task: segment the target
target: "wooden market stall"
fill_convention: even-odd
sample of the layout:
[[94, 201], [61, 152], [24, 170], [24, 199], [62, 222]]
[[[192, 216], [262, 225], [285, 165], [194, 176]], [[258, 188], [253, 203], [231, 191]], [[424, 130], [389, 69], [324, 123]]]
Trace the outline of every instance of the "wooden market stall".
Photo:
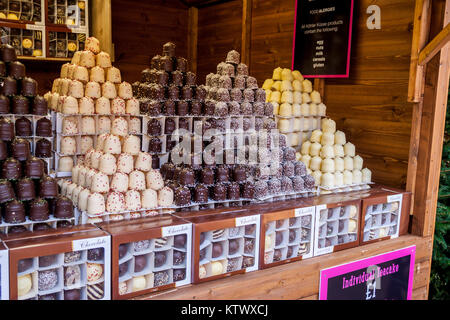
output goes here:
[[[416, 244], [413, 299], [428, 299], [428, 294], [436, 208], [450, 70], [449, 22], [450, 18], [450, 0], [380, 0], [376, 1], [360, 0], [355, 2], [354, 25], [350, 75], [348, 79], [315, 80], [314, 85], [324, 98], [329, 116], [336, 120], [338, 129], [343, 130], [354, 143], [373, 173], [374, 182], [406, 190], [413, 193], [409, 234], [395, 239], [374, 243], [268, 269], [140, 297], [137, 299], [318, 299], [320, 269], [322, 269]], [[140, 71], [148, 66], [150, 57], [157, 53], [166, 41], [176, 42], [179, 55], [187, 57], [192, 71], [197, 72], [199, 83], [204, 83], [205, 77], [232, 48], [240, 52], [243, 60], [261, 85], [275, 67], [290, 67], [291, 62], [295, 9], [295, 0], [231, 0], [227, 1], [207, 0], [158, 0], [152, 1], [124, 0], [93, 0], [91, 33], [98, 38], [130, 83], [139, 79]], [[381, 8], [381, 29], [367, 29], [367, 7], [374, 4]], [[30, 70], [32, 75], [39, 79], [39, 71]]]

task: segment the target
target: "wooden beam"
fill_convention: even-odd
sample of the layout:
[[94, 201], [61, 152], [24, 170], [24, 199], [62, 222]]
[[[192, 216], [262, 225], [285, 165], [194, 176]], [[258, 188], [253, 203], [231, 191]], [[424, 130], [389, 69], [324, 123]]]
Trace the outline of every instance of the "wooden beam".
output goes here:
[[250, 67], [251, 57], [251, 44], [252, 22], [252, 12], [253, 0], [243, 0], [242, 23], [242, 30], [241, 53], [241, 62], [246, 64]]
[[314, 81], [314, 90], [318, 91], [320, 94], [322, 98], [322, 101], [325, 101], [325, 96], [324, 98], [325, 92], [325, 79], [317, 78], [315, 78]]
[[450, 40], [450, 24], [448, 24], [419, 54], [419, 59], [418, 63], [421, 67], [422, 66], [429, 62]]
[[101, 49], [109, 54], [110, 54], [112, 61], [114, 61], [114, 52], [112, 40], [112, 29], [111, 6], [111, 0], [91, 0], [92, 10], [92, 14], [91, 18], [92, 26], [92, 30], [91, 34], [99, 40], [101, 45]]
[[197, 58], [198, 48], [198, 9], [195, 7], [190, 7], [188, 11], [188, 39], [187, 43], [188, 49], [188, 59], [190, 70], [195, 73], [197, 73], [197, 62], [198, 56]]
[[416, 0], [413, 25], [413, 31], [411, 52], [410, 75], [408, 89], [408, 102], [414, 102], [418, 103], [420, 101], [422, 89], [424, 71], [422, 66], [418, 66], [418, 60], [420, 51], [424, 48], [428, 39], [429, 29], [429, 21], [431, 13], [431, 0]]
[[[432, 244], [431, 237], [424, 238], [408, 235], [399, 238], [370, 244], [288, 264], [208, 282], [178, 288], [159, 293], [153, 293], [135, 298], [135, 300], [164, 299], [191, 300], [196, 299], [219, 300], [259, 300], [284, 299], [288, 300], [303, 299], [317, 299], [319, 291], [320, 270], [342, 264], [403, 248], [412, 245], [416, 245], [416, 253], [413, 290], [426, 287], [428, 280], [426, 275], [429, 271], [428, 258], [431, 254]], [[425, 296], [423, 292], [420, 295], [421, 299]]]

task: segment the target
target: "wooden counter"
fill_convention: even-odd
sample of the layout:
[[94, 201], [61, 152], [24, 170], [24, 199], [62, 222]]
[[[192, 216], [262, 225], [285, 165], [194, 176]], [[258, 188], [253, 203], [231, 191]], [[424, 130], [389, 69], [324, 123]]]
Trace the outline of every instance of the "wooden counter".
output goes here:
[[165, 299], [188, 300], [212, 300], [281, 299], [318, 299], [318, 293], [320, 277], [320, 270], [326, 268], [399, 249], [416, 244], [416, 255], [413, 292], [413, 300], [427, 299], [427, 288], [430, 269], [429, 255], [432, 247], [432, 238], [407, 235], [399, 238], [366, 245], [330, 254], [259, 271], [195, 285], [191, 285], [163, 292], [138, 297], [133, 300]]

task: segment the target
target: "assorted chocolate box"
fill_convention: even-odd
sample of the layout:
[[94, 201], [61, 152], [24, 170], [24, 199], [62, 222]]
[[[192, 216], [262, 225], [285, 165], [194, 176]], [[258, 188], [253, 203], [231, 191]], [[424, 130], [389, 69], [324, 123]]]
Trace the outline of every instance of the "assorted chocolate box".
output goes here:
[[280, 211], [274, 211], [268, 207], [269, 212], [261, 214], [260, 253], [260, 268], [267, 268], [291, 262], [305, 259], [313, 256], [313, 246], [315, 219], [316, 209], [311, 199], [304, 199], [300, 200], [282, 202], [277, 208]]
[[55, 230], [44, 232], [28, 233], [20, 235], [9, 235], [4, 237], [4, 241], [9, 250], [9, 276], [10, 280], [9, 291], [11, 300], [109, 300], [111, 296], [110, 284], [111, 274], [111, 260], [110, 235], [96, 227], [92, 226], [74, 227], [70, 229]]
[[7, 248], [0, 240], [0, 300], [9, 300], [9, 253]]
[[47, 24], [65, 25], [70, 28], [74, 27], [79, 28], [87, 28], [88, 24], [88, 0], [47, 0], [48, 15], [48, 19]]
[[2, 23], [2, 25], [0, 28], [0, 34], [3, 42], [8, 44], [14, 47], [16, 51], [18, 56], [25, 56], [41, 58], [45, 56], [46, 43], [44, 39], [45, 27], [41, 26], [33, 26], [32, 30], [23, 25], [17, 25], [9, 23]]
[[12, 21], [16, 21], [32, 23], [37, 24], [44, 24], [45, 0], [4, 0], [0, 2], [0, 19], [4, 19]]
[[62, 58], [72, 58], [75, 52], [84, 50], [87, 36], [87, 31], [79, 32], [69, 32], [69, 30], [65, 30], [56, 28], [47, 27], [47, 31], [48, 50], [47, 57]]
[[192, 224], [171, 215], [160, 216], [132, 221], [113, 222], [98, 224], [102, 229], [111, 234], [112, 240], [112, 299], [126, 299], [145, 294], [184, 285], [191, 283]]

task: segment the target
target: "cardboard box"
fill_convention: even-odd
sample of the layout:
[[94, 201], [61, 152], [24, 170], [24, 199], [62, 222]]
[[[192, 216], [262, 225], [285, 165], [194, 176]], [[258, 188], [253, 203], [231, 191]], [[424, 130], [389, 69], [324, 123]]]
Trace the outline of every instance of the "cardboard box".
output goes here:
[[112, 238], [112, 299], [128, 299], [136, 296], [181, 286], [191, 283], [192, 230], [192, 224], [171, 215], [162, 215], [138, 220], [103, 223], [97, 225], [110, 234]]
[[0, 240], [0, 300], [9, 300], [9, 253], [7, 248]]
[[[73, 300], [109, 300], [111, 296], [110, 280], [111, 272], [110, 235], [96, 227], [91, 225], [48, 231], [44, 231], [32, 233], [13, 234], [2, 237], [9, 250], [9, 292], [11, 300], [28, 300], [49, 299], [64, 300], [65, 295], [73, 294]], [[19, 294], [20, 287], [23, 293]]]
[[175, 213], [181, 218], [193, 224], [192, 275], [192, 283], [198, 283], [218, 279], [237, 274], [258, 270], [259, 264], [260, 228], [260, 215], [247, 208], [225, 208], [220, 210], [205, 210], [205, 212], [183, 213]]
[[[291, 262], [302, 260], [313, 256], [315, 220], [316, 209], [311, 198], [292, 201], [287, 201], [288, 204], [292, 204], [292, 208], [287, 208], [283, 210], [274, 210], [279, 206], [272, 206], [272, 211], [261, 214], [260, 253], [260, 268], [263, 269]], [[288, 205], [284, 202], [284, 206]]]
[[347, 194], [337, 194], [335, 195], [324, 195], [313, 199], [316, 206], [314, 241], [314, 256], [317, 256], [346, 249], [359, 246], [359, 229], [361, 217], [361, 200], [358, 194], [353, 195]]

